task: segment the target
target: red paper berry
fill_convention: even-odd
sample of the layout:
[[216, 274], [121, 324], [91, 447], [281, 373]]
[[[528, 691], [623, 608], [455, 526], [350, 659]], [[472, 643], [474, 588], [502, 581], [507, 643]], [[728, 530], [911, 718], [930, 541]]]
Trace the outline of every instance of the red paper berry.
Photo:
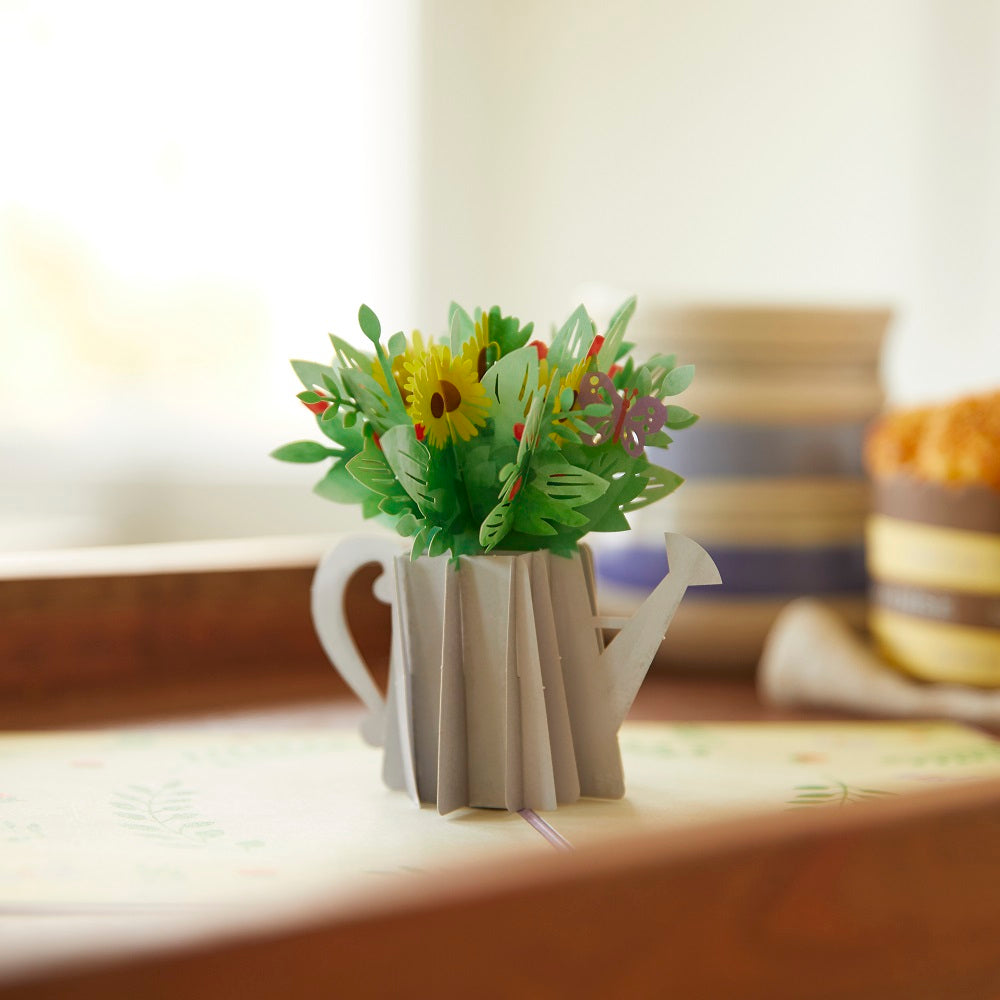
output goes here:
[[615, 364], [610, 367], [608, 375], [613, 378], [624, 369], [619, 365]]
[[519, 443], [522, 439], [525, 427], [525, 423], [516, 423], [513, 427], [513, 433], [515, 438]]
[[547, 357], [548, 351], [548, 346], [543, 342], [539, 340], [534, 340], [529, 343], [529, 346], [534, 346], [540, 360]]
[[425, 435], [425, 426], [421, 423], [416, 423], [414, 427], [417, 440], [423, 442]]
[[511, 490], [510, 497], [511, 502], [515, 498], [519, 491], [522, 485], [522, 477], [518, 477], [513, 486]]
[[605, 337], [597, 334], [594, 339], [586, 357], [591, 358], [595, 358], [603, 346]]
[[380, 441], [380, 437], [378, 433], [373, 431], [372, 438], [375, 445], [381, 452], [382, 448]]
[[311, 403], [304, 403], [307, 409], [316, 415], [320, 415], [326, 411], [329, 407], [330, 403], [323, 400]]

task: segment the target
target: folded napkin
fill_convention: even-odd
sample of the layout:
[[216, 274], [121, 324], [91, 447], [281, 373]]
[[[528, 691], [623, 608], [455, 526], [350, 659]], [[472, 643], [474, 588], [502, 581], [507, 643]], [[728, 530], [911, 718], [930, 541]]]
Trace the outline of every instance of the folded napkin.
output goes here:
[[824, 707], [868, 714], [911, 717], [946, 717], [1000, 726], [1000, 690], [987, 690], [948, 684], [934, 684], [908, 678], [889, 665], [834, 612], [815, 599], [803, 598], [791, 602], [778, 616], [768, 636], [758, 669], [758, 689], [762, 700], [775, 705]]

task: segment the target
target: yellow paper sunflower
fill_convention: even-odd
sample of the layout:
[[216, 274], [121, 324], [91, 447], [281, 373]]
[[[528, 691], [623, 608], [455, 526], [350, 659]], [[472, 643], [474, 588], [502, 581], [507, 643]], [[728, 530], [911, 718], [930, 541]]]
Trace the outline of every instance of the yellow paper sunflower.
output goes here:
[[490, 332], [489, 313], [483, 313], [475, 323], [475, 334], [462, 346], [462, 358], [470, 362], [476, 375], [477, 379], [481, 381], [488, 367], [488, 350], [492, 346], [494, 350], [492, 360], [497, 360], [500, 356], [499, 346], [495, 341], [491, 341]]
[[[427, 349], [420, 331], [414, 330], [404, 352], [392, 359], [392, 373], [404, 403], [408, 408], [409, 404], [407, 389], [407, 382], [409, 377], [407, 366], [425, 354]], [[372, 376], [384, 391], [388, 394], [389, 388], [381, 365], [377, 358], [373, 361], [372, 370]]]
[[[574, 365], [566, 375], [561, 378], [556, 395], [553, 410], [553, 417], [562, 412], [561, 397], [563, 392], [567, 389], [571, 389], [574, 394], [573, 406], [575, 406], [581, 380], [584, 374], [591, 365], [592, 358], [584, 357]], [[563, 438], [559, 435], [554, 433], [549, 436], [558, 445], [563, 444]]]
[[435, 447], [441, 447], [449, 440], [467, 440], [478, 434], [478, 429], [484, 426], [490, 407], [490, 400], [479, 381], [472, 361], [464, 355], [453, 357], [448, 346], [435, 346], [406, 365], [409, 376], [406, 383], [406, 394], [413, 422], [423, 426], [428, 442]]

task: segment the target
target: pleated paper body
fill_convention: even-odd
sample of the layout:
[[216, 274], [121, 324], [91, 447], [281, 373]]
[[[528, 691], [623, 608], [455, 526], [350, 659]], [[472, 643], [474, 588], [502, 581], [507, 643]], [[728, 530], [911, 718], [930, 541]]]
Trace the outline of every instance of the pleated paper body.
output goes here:
[[464, 806], [548, 810], [586, 796], [617, 798], [625, 793], [610, 679], [599, 661], [605, 647], [597, 621], [593, 573], [588, 552], [583, 549], [569, 559], [542, 552], [462, 558], [459, 570], [444, 557], [414, 561], [400, 555], [395, 562], [394, 649], [387, 703], [385, 782], [392, 788], [405, 789], [420, 802], [435, 803], [442, 814]]

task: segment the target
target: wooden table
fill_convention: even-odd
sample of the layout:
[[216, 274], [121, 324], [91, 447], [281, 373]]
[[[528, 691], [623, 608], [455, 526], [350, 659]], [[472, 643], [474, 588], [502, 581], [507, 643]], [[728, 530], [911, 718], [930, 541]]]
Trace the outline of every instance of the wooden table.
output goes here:
[[[864, 810], [784, 814], [662, 834], [637, 834], [606, 844], [474, 870], [450, 884], [401, 889], [359, 908], [315, 911], [242, 938], [44, 972], [28, 981], [0, 981], [0, 998], [291, 997], [434, 995], [744, 998], [935, 998], [1000, 996], [1000, 782], [987, 782], [874, 804]], [[62, 572], [51, 559], [32, 571], [23, 561], [0, 570], [0, 726], [19, 730], [226, 711], [236, 717], [268, 706], [345, 698], [346, 692], [314, 643], [307, 615], [310, 550], [282, 562], [258, 548], [238, 559], [216, 553], [186, 566], [164, 550], [149, 552], [140, 570], [107, 554], [69, 557]], [[750, 677], [658, 675], [646, 682], [633, 717], [709, 721], [832, 717], [827, 713], [780, 713], [759, 704]], [[371, 570], [353, 585], [347, 608], [369, 659], [384, 663], [389, 625], [385, 609], [370, 599]]]

